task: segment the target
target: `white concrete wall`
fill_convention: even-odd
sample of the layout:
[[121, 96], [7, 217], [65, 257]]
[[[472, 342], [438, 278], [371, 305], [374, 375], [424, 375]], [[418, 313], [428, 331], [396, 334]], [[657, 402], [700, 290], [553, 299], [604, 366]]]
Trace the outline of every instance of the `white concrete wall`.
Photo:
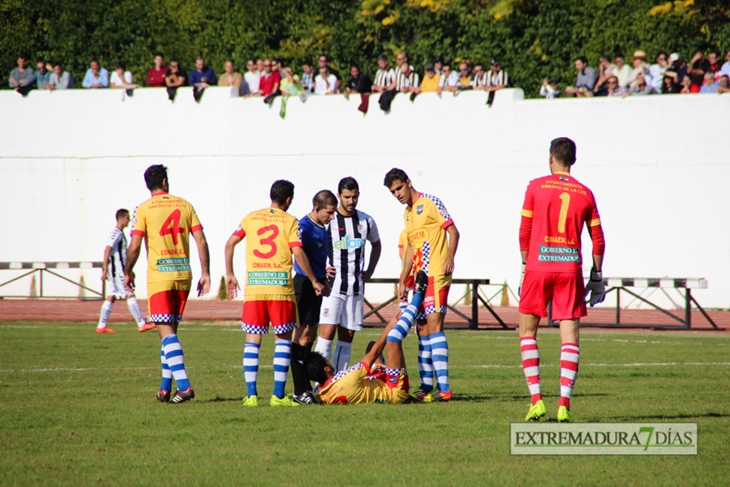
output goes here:
[[[569, 136], [578, 143], [578, 161], [572, 173], [595, 192], [606, 235], [607, 251], [604, 272], [607, 276], [707, 277], [711, 288], [694, 293], [704, 306], [730, 307], [730, 235], [726, 221], [730, 167], [726, 122], [730, 109], [730, 95], [656, 96], [621, 99], [523, 100], [521, 89], [498, 92], [492, 108], [485, 106], [486, 94], [469, 92], [456, 96], [420, 95], [413, 104], [404, 96], [398, 96], [389, 115], [381, 111], [374, 96], [367, 116], [358, 111], [359, 97], [312, 97], [305, 103], [290, 98], [285, 121], [279, 117], [280, 98], [271, 109], [259, 99], [231, 99], [227, 89], [209, 89], [198, 105], [187, 88], [173, 105], [163, 90], [141, 89], [123, 102], [121, 91], [32, 92], [26, 99], [7, 91], [0, 92], [0, 202], [4, 235], [0, 242], [0, 261], [101, 260], [105, 238], [120, 207], [132, 208], [149, 196], [142, 175], [147, 166], [158, 162], [168, 166], [172, 192], [193, 202], [203, 223], [211, 250], [211, 271], [215, 286], [224, 272], [223, 244], [244, 214], [267, 204], [270, 183], [284, 177], [297, 185], [291, 213], [299, 217], [309, 211], [312, 194], [323, 188], [335, 189], [340, 178], [350, 175], [358, 179], [362, 193], [360, 208], [376, 218], [386, 248], [375, 277], [395, 277], [399, 267], [396, 245], [402, 222], [402, 208], [382, 184], [385, 172], [395, 166], [406, 170], [419, 190], [435, 194], [445, 202], [463, 236], [456, 262], [456, 277], [485, 277], [517, 287], [520, 264], [517, 238], [523, 194], [529, 180], [547, 174], [548, 144], [556, 136]], [[378, 285], [367, 292], [373, 300], [380, 300], [392, 290]], [[138, 265], [139, 295], [146, 296], [142, 259]], [[237, 269], [244, 271], [243, 248], [237, 255]], [[18, 284], [18, 293], [27, 293], [29, 283]], [[86, 274], [86, 282], [97, 279], [96, 271]], [[68, 275], [77, 280], [79, 271], [69, 271]], [[1, 271], [0, 280], [13, 274]]]

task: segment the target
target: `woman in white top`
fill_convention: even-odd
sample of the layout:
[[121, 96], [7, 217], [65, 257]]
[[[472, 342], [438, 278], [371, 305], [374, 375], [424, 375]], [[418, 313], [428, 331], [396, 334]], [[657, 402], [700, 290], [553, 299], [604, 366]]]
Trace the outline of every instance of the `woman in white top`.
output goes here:
[[116, 63], [114, 72], [111, 76], [110, 83], [110, 88], [126, 88], [133, 83], [133, 77], [130, 71], [126, 71], [126, 67], [125, 63], [120, 61]]

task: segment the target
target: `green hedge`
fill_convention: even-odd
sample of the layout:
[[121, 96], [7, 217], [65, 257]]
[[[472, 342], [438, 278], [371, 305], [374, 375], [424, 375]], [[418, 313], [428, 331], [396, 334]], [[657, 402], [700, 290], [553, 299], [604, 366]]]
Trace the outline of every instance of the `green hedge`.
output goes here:
[[195, 57], [202, 54], [218, 74], [227, 58], [232, 58], [240, 71], [249, 57], [274, 56], [299, 70], [300, 63], [327, 52], [334, 66], [345, 73], [350, 62], [357, 62], [372, 75], [376, 69], [376, 56], [382, 52], [392, 56], [404, 48], [418, 71], [438, 53], [450, 61], [466, 59], [485, 62], [498, 57], [516, 86], [524, 88], [527, 97], [536, 97], [542, 78], [556, 78], [563, 84], [575, 81], [572, 58], [584, 54], [595, 67], [599, 54], [623, 52], [628, 58], [635, 49], [643, 49], [652, 59], [659, 50], [678, 51], [688, 59], [695, 49], [730, 49], [730, 3], [726, 0], [685, 0], [663, 3], [657, 0], [399, 0], [328, 1], [318, 0], [56, 0], [0, 0], [0, 69], [7, 89], [7, 75], [15, 66], [18, 53], [26, 53], [34, 61], [36, 57], [61, 61], [79, 87], [90, 59], [96, 56], [109, 71], [118, 60], [124, 60], [138, 83], [143, 81], [156, 50], [179, 59], [186, 70], [192, 69]]

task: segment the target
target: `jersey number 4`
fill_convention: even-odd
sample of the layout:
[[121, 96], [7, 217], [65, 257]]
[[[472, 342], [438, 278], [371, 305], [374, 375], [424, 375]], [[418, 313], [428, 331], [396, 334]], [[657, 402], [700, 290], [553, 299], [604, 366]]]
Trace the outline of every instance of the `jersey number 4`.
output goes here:
[[160, 233], [161, 236], [172, 235], [172, 240], [174, 245], [178, 245], [178, 235], [185, 232], [185, 229], [180, 227], [181, 210], [177, 209], [170, 214], [163, 224]]
[[269, 251], [262, 252], [257, 249], [254, 249], [253, 254], [257, 257], [264, 259], [268, 259], [274, 256], [278, 250], [274, 239], [279, 235], [279, 228], [275, 225], [271, 225], [258, 229], [257, 235], [262, 236], [270, 231], [272, 233], [267, 237], [260, 239], [260, 244], [262, 247], [262, 251], [264, 246], [269, 247]]

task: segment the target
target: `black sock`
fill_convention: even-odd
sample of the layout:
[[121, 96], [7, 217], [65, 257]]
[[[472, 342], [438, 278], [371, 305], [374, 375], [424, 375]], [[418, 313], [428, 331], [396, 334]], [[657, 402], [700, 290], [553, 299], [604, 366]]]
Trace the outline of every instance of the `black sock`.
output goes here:
[[300, 395], [307, 391], [311, 391], [311, 384], [307, 377], [304, 363], [308, 354], [311, 350], [312, 345], [310, 344], [303, 346], [292, 342], [291, 349], [291, 370], [294, 387], [294, 395]]

